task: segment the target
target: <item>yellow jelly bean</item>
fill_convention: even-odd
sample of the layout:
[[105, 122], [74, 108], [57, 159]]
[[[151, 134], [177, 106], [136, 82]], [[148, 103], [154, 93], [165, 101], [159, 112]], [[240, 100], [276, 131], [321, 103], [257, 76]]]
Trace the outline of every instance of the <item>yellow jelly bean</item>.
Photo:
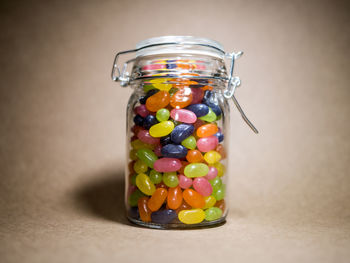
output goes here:
[[132, 151], [131, 149], [129, 156], [131, 160], [137, 160], [138, 159], [136, 155], [137, 150], [133, 149]]
[[211, 195], [212, 196], [208, 196], [204, 197], [205, 201], [205, 207], [204, 205], [203, 209], [206, 209], [214, 206], [216, 202], [216, 201], [215, 197]]
[[208, 164], [212, 164], [216, 163], [221, 159], [221, 155], [216, 151], [212, 150], [213, 151], [210, 151], [204, 154], [204, 159]]
[[143, 142], [138, 139], [131, 141], [131, 145], [133, 149], [138, 150], [144, 148], [150, 149], [152, 150], [154, 149], [156, 145], [148, 144], [147, 144]]
[[165, 83], [169, 80], [165, 78], [155, 78], [157, 79], [153, 79], [149, 81], [154, 87], [160, 90], [168, 91], [172, 88], [172, 84]]
[[146, 174], [142, 173], [141, 173], [137, 175], [136, 180], [136, 185], [142, 193], [143, 193], [150, 196], [151, 195], [155, 192], [156, 188], [152, 181], [150, 179]]
[[218, 171], [218, 176], [221, 177], [223, 176], [226, 170], [226, 168], [222, 163], [218, 162], [213, 164], [210, 166], [214, 166]]
[[141, 160], [137, 160], [134, 165], [133, 167], [135, 172], [139, 174], [140, 173], [145, 173], [148, 169], [148, 165], [142, 161]]
[[161, 122], [152, 126], [149, 131], [150, 135], [153, 137], [162, 137], [167, 135], [171, 133], [174, 128], [174, 123], [171, 121], [165, 121]]
[[185, 224], [197, 224], [201, 222], [205, 219], [206, 214], [205, 213], [202, 209], [193, 209], [189, 210], [183, 210], [179, 212], [178, 217], [181, 222]]

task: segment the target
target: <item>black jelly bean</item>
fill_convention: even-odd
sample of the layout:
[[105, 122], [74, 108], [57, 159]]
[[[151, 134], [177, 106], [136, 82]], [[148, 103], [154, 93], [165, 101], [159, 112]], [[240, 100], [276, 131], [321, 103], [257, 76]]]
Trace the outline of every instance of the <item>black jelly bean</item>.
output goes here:
[[143, 121], [143, 127], [146, 129], [150, 129], [150, 127], [158, 123], [158, 121], [155, 116], [151, 115], [149, 115], [145, 117]]
[[138, 115], [136, 115], [133, 120], [135, 124], [139, 126], [143, 126], [144, 122], [144, 118], [142, 116]]
[[172, 136], [168, 135], [160, 138], [160, 142], [162, 146], [172, 143], [171, 138], [171, 137]]

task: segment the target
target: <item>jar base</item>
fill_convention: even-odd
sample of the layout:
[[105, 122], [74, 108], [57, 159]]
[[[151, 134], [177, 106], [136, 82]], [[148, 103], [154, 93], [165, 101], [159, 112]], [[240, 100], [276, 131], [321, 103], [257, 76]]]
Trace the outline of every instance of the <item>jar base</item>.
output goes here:
[[160, 224], [148, 222], [144, 222], [131, 217], [127, 216], [127, 218], [131, 223], [147, 228], [155, 229], [168, 230], [175, 229], [179, 230], [184, 229], [195, 229], [208, 228], [217, 227], [221, 226], [226, 223], [226, 216], [214, 221], [208, 221], [202, 222], [198, 224], [188, 224], [176, 223]]

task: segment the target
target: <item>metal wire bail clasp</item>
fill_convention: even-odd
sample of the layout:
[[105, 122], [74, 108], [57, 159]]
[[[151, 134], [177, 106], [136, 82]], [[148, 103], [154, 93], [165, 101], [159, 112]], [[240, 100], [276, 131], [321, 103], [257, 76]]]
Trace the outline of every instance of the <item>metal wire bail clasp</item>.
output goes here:
[[228, 81], [227, 88], [224, 90], [223, 95], [226, 99], [232, 99], [236, 107], [240, 113], [243, 119], [247, 124], [253, 131], [253, 132], [258, 133], [258, 131], [255, 127], [247, 117], [244, 112], [234, 95], [236, 88], [240, 86], [241, 82], [240, 78], [236, 75], [234, 78], [233, 73], [235, 61], [237, 59], [244, 54], [240, 51], [236, 53], [232, 52], [233, 53], [227, 53], [226, 56], [227, 57], [231, 59], [230, 73]]
[[112, 68], [111, 77], [113, 81], [120, 81], [120, 85], [123, 87], [125, 87], [129, 85], [130, 79], [130, 75], [128, 71], [127, 73], [127, 68], [129, 63], [135, 60], [135, 58], [129, 60], [124, 63], [122, 73], [120, 73], [120, 70], [118, 66], [118, 60], [119, 56], [124, 54], [136, 52], [137, 50], [135, 49], [131, 49], [133, 50], [120, 51], [122, 52], [117, 53], [114, 59], [113, 65]]

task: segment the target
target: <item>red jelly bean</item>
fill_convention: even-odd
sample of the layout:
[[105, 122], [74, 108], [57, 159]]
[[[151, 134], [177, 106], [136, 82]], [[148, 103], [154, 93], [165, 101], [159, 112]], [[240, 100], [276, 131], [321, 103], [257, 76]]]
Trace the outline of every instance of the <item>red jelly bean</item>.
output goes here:
[[179, 208], [182, 203], [183, 197], [182, 191], [180, 187], [181, 186], [176, 186], [178, 187], [173, 187], [169, 188], [167, 200], [167, 204], [169, 208], [174, 210], [178, 208]]
[[191, 88], [193, 98], [191, 104], [194, 104], [201, 103], [202, 100], [204, 96], [204, 90], [200, 88]]

